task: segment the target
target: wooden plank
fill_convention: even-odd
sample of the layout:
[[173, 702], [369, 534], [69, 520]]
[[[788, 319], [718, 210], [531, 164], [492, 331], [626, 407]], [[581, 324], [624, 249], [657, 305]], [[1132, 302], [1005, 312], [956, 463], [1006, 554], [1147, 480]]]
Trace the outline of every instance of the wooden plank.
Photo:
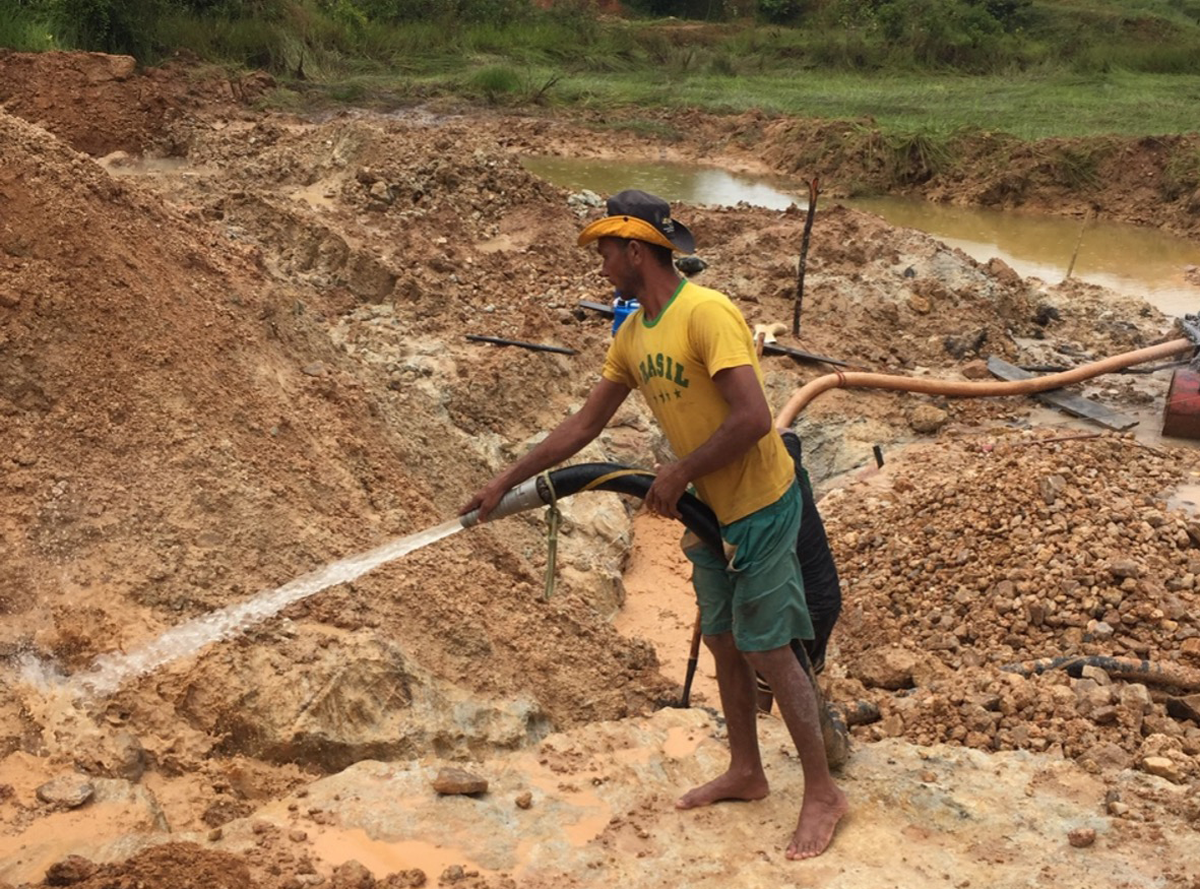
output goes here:
[[[1138, 425], [1138, 420], [1118, 413], [1096, 402], [1081, 396], [1065, 392], [1060, 389], [1054, 389], [1031, 396], [1039, 401], [1062, 410], [1071, 415], [1089, 420], [1109, 429], [1123, 431]], [[988, 358], [987, 365], [989, 370], [994, 376], [1007, 381], [1015, 381], [1033, 379], [1037, 376], [1005, 361], [994, 355]]]

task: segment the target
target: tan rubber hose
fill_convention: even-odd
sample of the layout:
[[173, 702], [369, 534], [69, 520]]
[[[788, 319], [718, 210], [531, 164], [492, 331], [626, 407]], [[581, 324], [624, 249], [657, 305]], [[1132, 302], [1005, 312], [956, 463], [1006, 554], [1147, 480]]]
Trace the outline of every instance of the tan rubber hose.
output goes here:
[[1058, 388], [1138, 364], [1161, 359], [1197, 348], [1190, 339], [1181, 338], [1132, 352], [1116, 355], [1069, 370], [1028, 380], [1005, 382], [963, 382], [864, 372], [837, 372], [817, 378], [798, 389], [776, 416], [775, 425], [778, 430], [789, 430], [801, 411], [819, 395], [833, 388], [867, 388], [903, 391], [959, 397], [987, 397], [1032, 394]]

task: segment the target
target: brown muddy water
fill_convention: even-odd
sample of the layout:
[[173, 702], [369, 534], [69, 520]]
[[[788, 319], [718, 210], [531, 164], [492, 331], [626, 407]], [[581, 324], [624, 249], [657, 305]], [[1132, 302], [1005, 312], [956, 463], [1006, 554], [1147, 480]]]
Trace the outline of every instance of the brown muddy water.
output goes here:
[[[1079, 248], [1072, 274], [1077, 279], [1141, 297], [1168, 315], [1177, 316], [1200, 311], [1200, 288], [1184, 281], [1185, 267], [1200, 264], [1200, 243], [1146, 227], [1096, 220], [1083, 225], [1079, 220], [1018, 212], [954, 206], [902, 198], [882, 197], [846, 200], [839, 203], [880, 216], [893, 225], [921, 230], [983, 263], [998, 256], [1024, 277], [1036, 277], [1053, 284], [1065, 278], [1074, 250]], [[659, 162], [634, 163], [557, 157], [528, 157], [521, 161], [530, 172], [560, 187], [590, 190], [604, 196], [626, 188], [641, 188], [676, 202], [732, 206], [740, 202], [782, 211], [793, 203], [807, 208], [807, 186], [780, 178], [761, 177], [691, 164]]]

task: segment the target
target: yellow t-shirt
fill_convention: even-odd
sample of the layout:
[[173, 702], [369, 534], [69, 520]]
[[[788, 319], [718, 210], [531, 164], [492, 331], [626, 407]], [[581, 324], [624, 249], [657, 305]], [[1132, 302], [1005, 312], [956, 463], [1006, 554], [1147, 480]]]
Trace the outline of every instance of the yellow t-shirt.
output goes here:
[[[709, 439], [729, 414], [729, 407], [712, 378], [721, 370], [746, 365], [752, 366], [761, 386], [763, 380], [750, 330], [740, 312], [724, 294], [684, 281], [656, 319], [647, 323], [643, 308], [624, 320], [607, 352], [602, 377], [635, 390], [639, 388], [679, 458], [685, 457]], [[771, 431], [739, 458], [693, 482], [702, 500], [712, 509], [725, 526], [780, 499], [794, 480], [794, 467], [780, 436]]]

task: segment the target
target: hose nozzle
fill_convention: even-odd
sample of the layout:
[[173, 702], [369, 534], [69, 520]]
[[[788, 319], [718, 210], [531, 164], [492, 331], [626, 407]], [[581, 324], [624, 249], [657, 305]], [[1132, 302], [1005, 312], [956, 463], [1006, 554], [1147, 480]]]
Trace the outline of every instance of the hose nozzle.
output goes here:
[[[508, 490], [494, 509], [488, 514], [487, 521], [489, 522], [550, 503], [552, 498], [548, 484], [544, 476], [536, 476]], [[479, 510], [475, 509], [461, 516], [460, 520], [462, 527], [469, 528], [479, 524]]]

